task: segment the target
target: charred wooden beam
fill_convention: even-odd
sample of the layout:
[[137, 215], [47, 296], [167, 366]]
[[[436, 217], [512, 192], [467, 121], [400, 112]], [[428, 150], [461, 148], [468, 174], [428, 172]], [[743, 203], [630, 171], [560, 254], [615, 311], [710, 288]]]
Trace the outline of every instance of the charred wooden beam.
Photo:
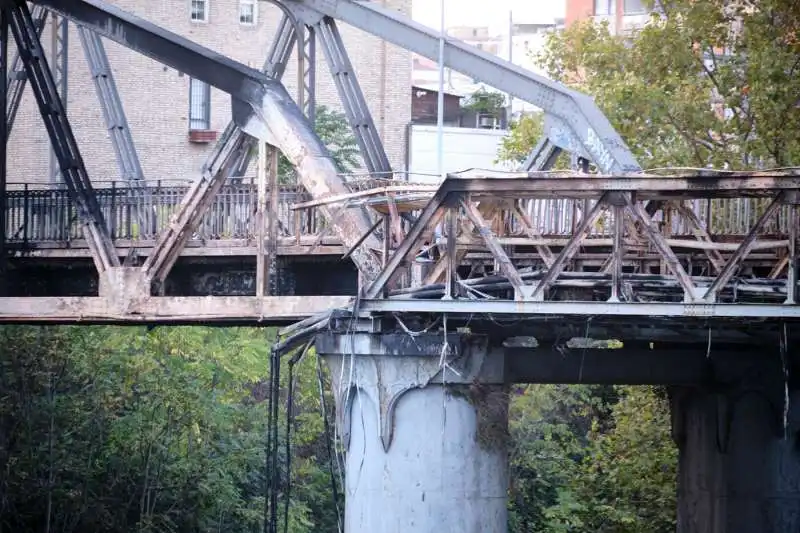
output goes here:
[[611, 260], [612, 286], [609, 301], [614, 302], [619, 302], [622, 291], [622, 270], [624, 254], [624, 241], [623, 237], [624, 229], [624, 206], [618, 205], [613, 205], [614, 233]]
[[[541, 238], [541, 234], [536, 230], [532, 222], [526, 213], [521, 208], [519, 201], [514, 202], [513, 212], [521, 223], [526, 234], [532, 239], [537, 239]], [[555, 258], [549, 247], [545, 244], [537, 245], [537, 250], [548, 268], [552, 267], [555, 260]]]
[[696, 298], [694, 284], [675, 254], [661, 233], [654, 226], [651, 218], [640, 203], [633, 200], [630, 195], [624, 195], [627, 204], [627, 208], [629, 212], [645, 231], [648, 236], [661, 255], [668, 267], [676, 277], [683, 288], [685, 292], [685, 298], [689, 301], [694, 301]]
[[724, 268], [705, 293], [703, 299], [713, 301], [716, 297], [718, 291], [722, 287], [729, 281], [753, 247], [756, 242], [759, 233], [767, 221], [777, 213], [782, 206], [786, 194], [782, 191], [777, 194], [745, 238], [737, 250], [728, 260]]
[[608, 195], [604, 194], [584, 216], [567, 244], [549, 268], [546, 274], [536, 286], [531, 296], [534, 299], [544, 300], [544, 292], [548, 287], [559, 275], [563, 270], [567, 263], [575, 253], [588, 232], [601, 213], [603, 209], [607, 204]]
[[715, 249], [713, 240], [700, 219], [695, 212], [687, 208], [683, 202], [675, 202], [674, 204], [678, 211], [695, 229], [694, 235], [697, 240], [711, 246], [705, 247], [706, 254], [716, 273], [720, 273], [725, 265], [724, 259], [718, 249]]

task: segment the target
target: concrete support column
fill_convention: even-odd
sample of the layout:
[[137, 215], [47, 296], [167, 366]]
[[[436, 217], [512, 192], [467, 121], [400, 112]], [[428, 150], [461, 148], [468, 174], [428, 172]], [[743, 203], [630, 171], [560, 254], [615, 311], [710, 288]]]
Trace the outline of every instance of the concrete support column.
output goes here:
[[678, 533], [762, 533], [800, 531], [800, 391], [792, 389], [778, 369], [766, 370], [773, 366], [765, 354], [763, 365], [755, 367], [735, 385], [718, 388], [676, 388], [671, 390], [674, 434], [680, 450], [678, 482]]
[[507, 435], [508, 397], [503, 384], [503, 358], [501, 352], [490, 353], [484, 339], [463, 335], [447, 335], [446, 366], [442, 364], [443, 334], [425, 334], [414, 337], [406, 334], [321, 335], [317, 340], [317, 351], [325, 357], [331, 371], [339, 418], [338, 423], [346, 449], [345, 484], [345, 530], [349, 533], [428, 533], [436, 531], [457, 531], [461, 533], [506, 533], [507, 527], [508, 461], [506, 447]]

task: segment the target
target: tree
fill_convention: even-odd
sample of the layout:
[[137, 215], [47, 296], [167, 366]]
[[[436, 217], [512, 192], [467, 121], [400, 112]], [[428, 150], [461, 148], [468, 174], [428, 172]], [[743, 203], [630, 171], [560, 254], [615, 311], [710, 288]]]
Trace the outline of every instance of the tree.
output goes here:
[[[0, 333], [0, 529], [24, 533], [37, 531], [176, 532], [219, 532], [246, 533], [262, 530], [264, 517], [265, 455], [264, 445], [269, 348], [275, 333], [264, 329], [160, 328], [148, 331], [143, 328], [82, 327], [63, 328], [3, 327]], [[291, 489], [288, 532], [336, 532], [336, 514], [330, 495], [326, 434], [318, 405], [317, 375], [314, 357], [306, 357], [295, 370], [294, 410]], [[286, 408], [288, 373], [281, 372], [280, 465], [286, 461]], [[280, 468], [282, 493], [289, 485], [285, 467]]]
[[800, 38], [800, 4], [791, 0], [764, 0], [756, 2], [661, 0], [645, 27], [624, 36], [612, 35], [607, 24], [578, 23], [559, 33], [551, 34], [539, 61], [552, 78], [591, 95], [645, 168], [672, 166], [728, 166], [732, 168], [793, 165], [800, 159], [800, 139], [794, 134], [800, 127]]
[[[315, 131], [329, 152], [339, 173], [344, 174], [350, 173], [360, 166], [360, 155], [357, 142], [345, 115], [324, 105], [316, 107], [315, 122]], [[279, 161], [279, 182], [284, 183], [296, 183], [296, 173], [291, 163], [281, 154]]]
[[[543, 117], [542, 113], [528, 113], [510, 123], [509, 134], [501, 140], [501, 144], [498, 153], [498, 162], [524, 163], [533, 148], [542, 137], [544, 129]], [[562, 152], [557, 159], [553, 169], [568, 169], [570, 164], [568, 155]]]
[[517, 533], [552, 532], [548, 516], [550, 508], [564, 505], [566, 496], [579, 475], [581, 462], [589, 453], [591, 427], [606, 428], [610, 407], [615, 400], [614, 389], [610, 387], [578, 385], [532, 385], [517, 388], [511, 398], [509, 414], [511, 487], [509, 493], [509, 531]]
[[464, 108], [480, 113], [496, 114], [505, 106], [506, 97], [501, 93], [493, 91], [489, 91], [484, 88], [480, 88], [467, 98], [464, 104]]
[[620, 533], [667, 533], [675, 530], [677, 451], [670, 434], [669, 407], [664, 388], [620, 386], [616, 388], [620, 400], [611, 408], [610, 428], [593, 427], [588, 452], [565, 487], [560, 491], [558, 503], [546, 511], [549, 532]]

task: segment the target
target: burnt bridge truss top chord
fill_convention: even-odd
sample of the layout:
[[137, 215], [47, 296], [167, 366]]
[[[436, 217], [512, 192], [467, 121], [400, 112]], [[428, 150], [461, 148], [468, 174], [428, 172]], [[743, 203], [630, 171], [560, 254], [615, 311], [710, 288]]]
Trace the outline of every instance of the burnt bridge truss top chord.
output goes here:
[[[660, 176], [643, 173], [625, 144], [590, 98], [458, 41], [445, 39], [445, 65], [539, 107], [545, 112], [545, 135], [522, 167], [530, 174], [490, 175], [485, 172], [450, 176], [435, 193], [426, 192], [403, 204], [390, 165], [337, 27], [340, 21], [431, 59], [438, 58], [439, 34], [370, 2], [351, 0], [274, 0], [284, 15], [262, 70], [255, 70], [99, 0], [35, 0], [32, 10], [22, 0], [2, 0], [4, 59], [12, 35], [19, 54], [12, 62], [3, 61], [4, 142], [12, 126], [22, 89], [29, 84], [40, 109], [71, 202], [76, 206], [85, 240], [101, 279], [99, 298], [26, 299], [27, 304], [0, 298], [0, 320], [109, 320], [113, 321], [260, 320], [299, 318], [344, 302], [332, 299], [294, 301], [268, 296], [262, 281], [255, 297], [228, 301], [224, 310], [210, 301], [153, 296], [200, 227], [230, 174], [248, 166], [255, 146], [272, 145], [289, 159], [312, 201], [293, 208], [314, 208], [360, 271], [362, 291], [358, 304], [361, 312], [397, 312], [533, 314], [796, 317], [798, 178], [794, 173], [740, 175], [724, 173]], [[147, 186], [101, 39], [108, 38], [231, 94], [233, 117], [197, 179], [190, 185], [166, 227], [161, 228], [140, 267], [126, 264], [84, 164], [40, 38], [48, 12], [76, 23], [129, 199], [146, 206], [155, 192]], [[352, 186], [342, 178], [312, 127], [317, 42], [322, 49], [370, 176], [383, 179], [381, 201], [368, 191], [354, 203]], [[259, 278], [273, 274], [278, 244], [278, 191], [262, 177], [254, 206]], [[562, 149], [595, 163], [601, 175], [547, 173]], [[298, 49], [299, 94], [293, 100], [280, 81], [293, 50]], [[732, 205], [747, 206], [747, 223], [731, 232], [714, 224]], [[7, 255], [5, 239], [15, 228], [5, 227], [10, 210], [3, 173], [2, 257]], [[274, 170], [277, 151], [259, 163]], [[151, 222], [146, 212], [136, 212], [142, 228]], [[558, 235], [549, 230], [558, 218]]]

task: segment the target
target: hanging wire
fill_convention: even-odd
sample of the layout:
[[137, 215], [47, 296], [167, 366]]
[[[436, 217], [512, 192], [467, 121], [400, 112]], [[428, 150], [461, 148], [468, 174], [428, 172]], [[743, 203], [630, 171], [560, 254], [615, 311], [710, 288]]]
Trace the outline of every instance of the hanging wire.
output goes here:
[[277, 516], [278, 494], [280, 477], [278, 470], [278, 410], [280, 382], [280, 352], [274, 347], [271, 351], [270, 364], [270, 391], [268, 404], [267, 439], [265, 462], [266, 464], [264, 526], [264, 533], [277, 533]]
[[317, 354], [316, 362], [317, 366], [317, 377], [319, 389], [321, 414], [323, 419], [325, 437], [327, 450], [329, 458], [329, 468], [331, 489], [337, 516], [337, 524], [339, 533], [342, 533], [343, 529], [342, 518], [339, 503], [339, 496], [334, 469], [334, 465], [338, 465], [338, 456], [334, 449], [333, 442], [327, 410], [327, 403], [325, 399], [324, 388], [324, 380], [321, 361], [321, 357]]
[[294, 417], [293, 413], [294, 407], [293, 397], [295, 384], [294, 369], [295, 365], [302, 361], [314, 343], [313, 338], [289, 360], [288, 369], [287, 404], [285, 446], [286, 460], [286, 486], [284, 494], [284, 523], [283, 532], [288, 533], [291, 492], [291, 459], [292, 455], [291, 442], [291, 432], [294, 422]]
[[264, 459], [264, 498], [263, 521], [263, 533], [270, 533], [271, 530], [269, 518], [270, 514], [270, 507], [271, 485], [272, 473], [270, 460], [272, 447], [272, 431], [273, 427], [272, 420], [272, 406], [274, 399], [274, 386], [273, 377], [275, 373], [274, 362], [275, 349], [271, 349], [269, 363], [269, 385], [268, 390], [267, 413], [266, 441], [264, 451], [265, 454]]

